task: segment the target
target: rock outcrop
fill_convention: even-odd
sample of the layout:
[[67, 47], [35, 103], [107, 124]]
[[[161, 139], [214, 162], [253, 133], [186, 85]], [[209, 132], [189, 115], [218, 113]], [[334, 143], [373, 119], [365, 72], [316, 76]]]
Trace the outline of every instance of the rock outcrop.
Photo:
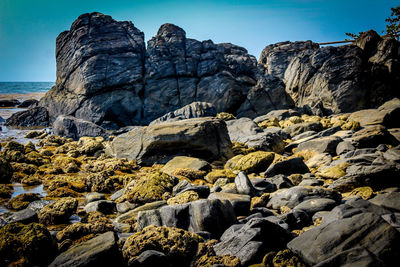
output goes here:
[[[284, 108], [292, 106], [290, 100], [285, 101], [284, 87], [268, 86], [254, 56], [249, 55], [244, 48], [231, 44], [215, 44], [210, 40], [202, 42], [187, 38], [184, 30], [172, 24], [163, 24], [157, 34], [145, 46], [143, 33], [130, 22], [120, 22], [100, 13], [82, 14], [72, 25], [69, 31], [65, 31], [58, 36], [56, 47], [57, 71], [57, 83], [38, 104], [47, 108], [52, 122], [58, 115], [71, 115], [100, 125], [111, 121], [121, 126], [146, 124], [168, 112], [175, 110], [196, 101], [210, 102], [218, 112], [224, 111], [236, 113], [242, 104], [246, 102], [239, 113], [243, 116], [251, 114], [263, 115], [252, 105], [253, 101], [263, 102], [262, 113], [280, 107]], [[248, 96], [250, 90], [257, 91]]]

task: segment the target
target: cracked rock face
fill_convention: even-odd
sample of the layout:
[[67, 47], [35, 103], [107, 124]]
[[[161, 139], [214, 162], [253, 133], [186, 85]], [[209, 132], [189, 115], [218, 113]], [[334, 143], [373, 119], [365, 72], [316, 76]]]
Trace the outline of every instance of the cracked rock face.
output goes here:
[[[40, 102], [40, 106], [47, 107], [52, 122], [60, 115], [69, 115], [101, 125], [111, 121], [120, 126], [146, 124], [168, 112], [175, 110], [196, 101], [208, 102], [214, 106], [218, 112], [225, 111], [237, 114], [239, 108], [244, 105], [239, 112], [241, 116], [253, 116], [260, 103], [253, 101], [253, 96], [247, 94], [257, 85], [258, 94], [253, 94], [257, 101], [263, 102], [263, 111], [275, 108], [291, 106], [291, 102], [286, 102], [284, 87], [268, 88], [259, 82], [263, 74], [257, 66], [256, 58], [248, 54], [246, 49], [229, 43], [215, 44], [209, 40], [202, 42], [187, 38], [184, 30], [172, 24], [163, 24], [156, 35], [149, 40], [146, 49], [144, 41], [144, 34], [130, 22], [120, 22], [100, 13], [82, 14], [72, 25], [71, 29], [60, 34], [57, 40], [56, 56], [57, 60], [57, 83]], [[260, 90], [271, 91], [274, 96], [270, 97], [266, 92], [261, 93]]]
[[142, 100], [139, 96], [143, 89], [145, 50], [144, 34], [130, 22], [117, 22], [110, 17], [99, 13], [82, 14], [72, 25], [70, 30], [62, 33], [58, 36], [56, 44], [57, 78], [56, 86], [51, 89], [41, 101], [40, 105], [48, 108], [52, 121], [59, 115], [70, 115], [99, 124], [105, 121], [113, 121], [121, 125], [136, 124], [141, 120]]

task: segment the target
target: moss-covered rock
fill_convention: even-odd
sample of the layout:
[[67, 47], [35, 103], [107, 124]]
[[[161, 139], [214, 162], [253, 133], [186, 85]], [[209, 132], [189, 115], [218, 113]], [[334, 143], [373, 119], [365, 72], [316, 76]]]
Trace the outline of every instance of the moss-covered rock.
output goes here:
[[10, 182], [11, 179], [13, 174], [13, 169], [10, 163], [3, 158], [1, 154], [0, 156], [0, 183], [6, 183]]
[[143, 252], [147, 250], [155, 250], [164, 253], [168, 258], [168, 260], [176, 266], [188, 266], [191, 260], [196, 253], [198, 248], [198, 244], [204, 240], [198, 235], [182, 229], [162, 226], [158, 227], [152, 225], [145, 228], [141, 231], [134, 234], [127, 239], [122, 250], [124, 258], [128, 263], [132, 261]]
[[359, 122], [357, 121], [349, 121], [340, 126], [344, 130], [349, 130], [356, 131], [360, 129], [360, 127], [361, 127]]
[[277, 252], [271, 252], [265, 255], [262, 262], [261, 266], [282, 267], [306, 267], [307, 265], [300, 259], [289, 250], [285, 249], [276, 253]]
[[12, 168], [14, 173], [19, 173], [27, 175], [31, 175], [35, 174], [38, 169], [38, 168], [36, 165], [24, 163], [18, 163], [12, 162], [14, 163], [11, 163]]
[[0, 198], [10, 198], [12, 196], [13, 192], [14, 191], [12, 186], [3, 184], [0, 184]]
[[45, 146], [52, 146], [57, 147], [63, 145], [68, 142], [72, 142], [73, 140], [70, 138], [61, 137], [56, 135], [50, 135], [48, 136], [47, 136], [38, 143], [38, 145], [42, 147]]
[[280, 127], [279, 120], [277, 118], [273, 117], [274, 118], [270, 118], [259, 123], [258, 122], [258, 126], [259, 126], [264, 129], [271, 127]]
[[229, 159], [224, 166], [224, 170], [225, 169], [235, 170], [235, 168], [237, 164], [237, 163], [244, 155], [245, 154], [241, 154], [237, 155]]
[[171, 175], [180, 179], [187, 179], [192, 180], [203, 179], [207, 172], [205, 171], [198, 170], [194, 170], [189, 168], [180, 168], [182, 169], [177, 169], [173, 171]]
[[61, 231], [57, 233], [56, 238], [60, 249], [65, 250], [70, 246], [86, 241], [91, 238], [95, 237], [97, 234], [104, 233], [109, 231], [113, 231], [114, 227], [110, 221], [106, 222], [98, 221], [92, 221], [88, 223], [83, 223], [79, 222], [69, 225]]
[[112, 171], [126, 173], [131, 173], [139, 169], [139, 167], [134, 160], [129, 161], [125, 159], [107, 158], [102, 158], [94, 160], [93, 160], [82, 166], [85, 170], [91, 172], [96, 173], [102, 171]]
[[25, 157], [24, 162], [29, 164], [33, 164], [34, 165], [39, 166], [50, 163], [50, 159], [46, 158], [38, 152], [37, 151], [33, 151], [31, 152], [26, 154]]
[[213, 170], [205, 176], [205, 180], [210, 183], [213, 184], [219, 179], [222, 178], [228, 178], [229, 180], [233, 180], [236, 176], [235, 172], [234, 174], [230, 169], [215, 169]]
[[58, 168], [62, 169], [65, 173], [75, 173], [80, 171], [80, 167], [82, 163], [78, 160], [72, 157], [64, 156], [59, 156], [54, 159], [54, 168]]
[[293, 116], [285, 120], [279, 122], [279, 124], [281, 128], [285, 128], [292, 125], [303, 122], [303, 119], [298, 116]]
[[226, 121], [237, 119], [236, 118], [233, 114], [225, 112], [220, 112], [222, 113], [218, 113], [216, 116], [216, 118]]
[[359, 187], [352, 190], [352, 191], [348, 193], [344, 193], [343, 196], [348, 197], [354, 196], [358, 196], [364, 199], [365, 200], [367, 200], [375, 196], [375, 194], [372, 188], [368, 186], [364, 187]]
[[273, 161], [274, 159], [274, 153], [272, 152], [257, 151], [244, 156], [238, 160], [237, 164], [235, 165], [235, 169], [242, 171], [244, 171], [247, 173], [252, 173], [265, 171]]
[[319, 173], [319, 176], [328, 179], [338, 179], [346, 175], [346, 170], [350, 165], [349, 163], [343, 162], [345, 163], [336, 164], [338, 165], [328, 168], [325, 169]]
[[232, 141], [232, 150], [235, 156], [236, 155], [246, 155], [250, 153], [254, 152], [257, 150], [253, 147], [251, 147], [249, 148], [246, 144], [239, 142], [234, 141], [233, 143]]
[[267, 204], [270, 198], [270, 193], [263, 193], [261, 196], [257, 197], [253, 197], [251, 200], [251, 209], [258, 207], [266, 207]]
[[77, 192], [82, 192], [86, 191], [87, 186], [86, 188], [85, 180], [84, 178], [80, 176], [66, 175], [48, 175], [50, 176], [45, 176], [45, 177], [43, 181], [43, 187], [49, 191], [55, 191], [57, 188], [66, 187], [73, 190]]
[[48, 230], [42, 225], [35, 223], [33, 223], [26, 225], [18, 223], [11, 223], [0, 229], [0, 266], [46, 266], [49, 262], [51, 260], [54, 249], [51, 236]]
[[37, 152], [36, 149], [35, 145], [31, 142], [30, 141], [24, 145], [24, 153], [27, 154], [27, 153], [34, 152], [34, 151]]
[[173, 187], [175, 184], [174, 178], [173, 178], [166, 174], [156, 171], [147, 174], [147, 175], [139, 179], [132, 180], [126, 187], [124, 195], [127, 200], [133, 203], [147, 203], [163, 199], [163, 195], [167, 192], [171, 192]]
[[21, 182], [24, 186], [25, 185], [29, 186], [38, 185], [42, 183], [42, 181], [40, 177], [41, 176], [37, 176], [36, 175], [32, 176], [29, 176], [22, 179], [21, 178]]
[[104, 147], [103, 143], [104, 139], [103, 137], [81, 137], [78, 142], [78, 150], [80, 154], [90, 156], [96, 155], [94, 154], [101, 151], [105, 148]]
[[186, 191], [176, 196], [169, 199], [168, 198], [167, 204], [170, 205], [182, 204], [198, 200], [199, 199], [200, 199], [199, 195], [195, 192], [190, 190], [188, 191]]
[[219, 242], [215, 239], [204, 243], [200, 243], [195, 257], [194, 258], [191, 263], [191, 266], [202, 267], [207, 267], [216, 265], [220, 266], [235, 267], [241, 266], [240, 261], [237, 257], [228, 255], [220, 256], [216, 256], [213, 246]]
[[6, 204], [7, 208], [11, 209], [12, 210], [20, 210], [24, 209], [32, 202], [38, 200], [40, 200], [41, 197], [40, 194], [36, 193], [24, 193], [14, 197]]
[[80, 197], [83, 195], [67, 187], [59, 187], [52, 191], [47, 194], [46, 198], [56, 198], [71, 197], [75, 198]]
[[46, 206], [40, 211], [38, 215], [40, 223], [47, 225], [67, 223], [69, 218], [76, 210], [79, 202], [75, 199], [70, 197], [65, 197], [67, 198], [62, 198]]

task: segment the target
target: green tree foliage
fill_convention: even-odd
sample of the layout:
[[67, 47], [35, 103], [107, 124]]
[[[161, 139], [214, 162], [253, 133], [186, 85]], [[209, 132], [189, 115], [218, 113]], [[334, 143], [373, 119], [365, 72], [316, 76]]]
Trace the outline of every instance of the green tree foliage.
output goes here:
[[386, 24], [386, 35], [387, 35], [398, 40], [399, 40], [400, 28], [400, 6], [398, 6], [396, 7], [391, 9], [392, 12], [390, 17], [385, 20], [388, 24], [387, 26]]
[[[392, 12], [390, 17], [385, 20], [388, 24], [386, 26], [386, 32], [384, 31], [381, 33], [385, 33], [386, 36], [390, 38], [394, 38], [398, 40], [399, 40], [400, 32], [400, 6], [398, 6], [390, 9]], [[352, 33], [346, 33], [346, 36], [350, 37], [352, 39], [345, 39], [347, 40], [351, 40], [356, 39], [364, 32], [359, 32], [358, 34]]]

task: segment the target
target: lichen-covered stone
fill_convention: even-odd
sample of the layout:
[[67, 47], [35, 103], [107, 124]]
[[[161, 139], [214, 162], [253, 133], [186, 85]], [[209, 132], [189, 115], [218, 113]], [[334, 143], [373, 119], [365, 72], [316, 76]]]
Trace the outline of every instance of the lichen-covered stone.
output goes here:
[[163, 199], [163, 194], [167, 192], [171, 192], [174, 185], [174, 178], [173, 178], [166, 174], [156, 171], [157, 172], [150, 173], [146, 176], [139, 179], [132, 180], [127, 186], [124, 194], [125, 198], [131, 202], [136, 203], [147, 203]]
[[232, 142], [232, 150], [235, 155], [245, 155], [256, 151], [257, 150], [253, 147], [249, 147], [245, 144], [240, 142], [234, 142], [236, 141]]
[[72, 139], [59, 136], [55, 135], [50, 135], [48, 136], [47, 136], [38, 143], [38, 145], [42, 147], [45, 146], [53, 146], [57, 147], [65, 144], [72, 141]]
[[96, 173], [102, 171], [111, 171], [127, 173], [131, 173], [139, 168], [139, 167], [134, 160], [129, 161], [126, 159], [106, 158], [102, 158], [104, 159], [97, 159], [87, 163], [82, 166], [84, 169], [90, 172]]
[[47, 225], [58, 224], [64, 223], [68, 221], [69, 217], [76, 211], [78, 204], [78, 200], [70, 197], [65, 197], [67, 198], [62, 198], [46, 206], [40, 211], [38, 215], [40, 223]]
[[80, 168], [78, 167], [80, 167], [82, 163], [78, 160], [72, 157], [63, 156], [59, 156], [54, 159], [54, 167], [62, 169], [65, 173], [74, 173], [79, 172]]
[[261, 128], [265, 129], [271, 127], [280, 127], [279, 120], [277, 118], [271, 117], [273, 118], [270, 118], [259, 123], [258, 124]]
[[180, 179], [187, 179], [192, 180], [203, 179], [206, 174], [206, 172], [205, 171], [189, 169], [190, 168], [180, 168], [182, 169], [177, 169], [174, 171], [173, 171], [171, 175]]
[[247, 173], [261, 172], [266, 170], [273, 161], [274, 157], [274, 153], [270, 152], [257, 151], [244, 156], [238, 160], [237, 165], [236, 163], [235, 169], [242, 171], [244, 171]]
[[34, 193], [23, 193], [13, 198], [8, 202], [6, 206], [10, 209], [15, 210], [20, 210], [24, 209], [32, 202], [38, 200], [40, 200], [40, 194]]
[[0, 198], [10, 198], [12, 195], [13, 191], [14, 191], [12, 186], [7, 185], [3, 184], [0, 184]]
[[18, 223], [11, 223], [0, 229], [0, 266], [45, 266], [51, 258], [54, 251], [53, 244], [49, 231], [42, 225], [35, 223], [33, 223], [26, 225]]
[[233, 180], [236, 176], [235, 172], [234, 174], [230, 169], [215, 169], [213, 170], [205, 176], [205, 180], [210, 183], [213, 184], [219, 179], [222, 178], [228, 178], [228, 179], [233, 181]]
[[1, 155], [0, 158], [0, 183], [8, 183], [11, 179], [13, 172], [13, 170], [9, 162], [5, 160]]
[[300, 259], [289, 250], [285, 249], [278, 252], [271, 252], [266, 255], [263, 259], [262, 266], [284, 267], [290, 266], [291, 267], [306, 267], [307, 265]]
[[229, 267], [237, 267], [241, 266], [240, 261], [237, 257], [228, 255], [220, 256], [216, 256], [213, 246], [219, 242], [214, 239], [207, 242], [199, 244], [197, 253], [190, 265], [192, 267], [207, 267], [211, 266], [218, 265]]
[[169, 199], [168, 198], [167, 204], [170, 205], [182, 204], [198, 200], [199, 199], [199, 195], [195, 192], [190, 190], [188, 191], [186, 191], [176, 196]]
[[344, 162], [346, 163], [342, 163], [338, 164], [335, 166], [324, 169], [319, 175], [320, 176], [327, 179], [338, 179], [346, 175], [346, 170], [350, 165], [351, 164]]
[[127, 262], [131, 262], [144, 251], [149, 250], [155, 250], [164, 253], [173, 264], [180, 266], [187, 266], [197, 251], [199, 243], [204, 240], [198, 235], [182, 229], [162, 226], [158, 227], [151, 225], [134, 234], [127, 239], [122, 249], [123, 255]]
[[216, 117], [216, 118], [226, 121], [232, 120], [237, 118], [233, 115], [233, 114], [225, 112], [221, 112], [217, 114]]
[[349, 194], [343, 194], [350, 197], [353, 196], [358, 196], [364, 199], [365, 200], [367, 200], [375, 196], [374, 192], [372, 188], [368, 186], [364, 187], [360, 187], [353, 189]]

